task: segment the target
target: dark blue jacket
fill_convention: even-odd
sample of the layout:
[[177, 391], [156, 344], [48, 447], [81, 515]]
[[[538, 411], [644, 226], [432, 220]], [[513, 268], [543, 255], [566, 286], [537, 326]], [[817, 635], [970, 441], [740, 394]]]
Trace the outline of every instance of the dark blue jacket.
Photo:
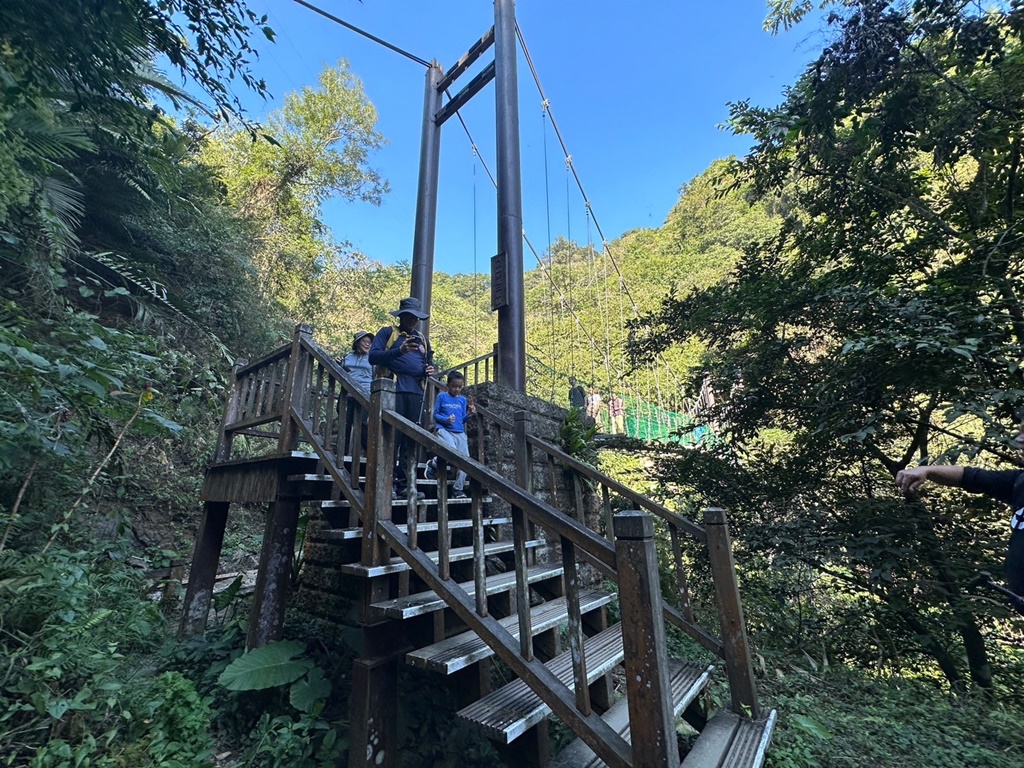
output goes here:
[[[380, 329], [374, 337], [369, 354], [369, 361], [372, 365], [385, 367], [396, 376], [396, 392], [422, 394], [426, 377], [425, 369], [428, 364], [432, 364], [433, 353], [423, 335], [416, 330], [408, 334], [402, 332], [389, 350], [385, 348], [395, 328], [394, 326], [387, 326]], [[401, 352], [406, 336], [413, 336], [421, 342], [421, 352]]]

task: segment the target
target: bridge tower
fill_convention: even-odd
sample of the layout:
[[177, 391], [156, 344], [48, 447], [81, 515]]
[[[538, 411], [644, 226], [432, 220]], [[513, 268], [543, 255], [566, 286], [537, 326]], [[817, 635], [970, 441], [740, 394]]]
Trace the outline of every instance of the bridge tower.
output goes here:
[[[421, 300], [426, 310], [430, 309], [437, 207], [441, 126], [491, 81], [495, 81], [496, 148], [498, 253], [491, 258], [491, 309], [498, 312], [498, 383], [517, 392], [525, 392], [526, 368], [521, 182], [517, 73], [517, 38], [514, 0], [494, 0], [494, 24], [447, 72], [435, 61], [427, 68], [422, 127], [419, 173], [413, 249], [411, 294]], [[495, 50], [494, 60], [443, 105], [441, 95], [493, 45]]]

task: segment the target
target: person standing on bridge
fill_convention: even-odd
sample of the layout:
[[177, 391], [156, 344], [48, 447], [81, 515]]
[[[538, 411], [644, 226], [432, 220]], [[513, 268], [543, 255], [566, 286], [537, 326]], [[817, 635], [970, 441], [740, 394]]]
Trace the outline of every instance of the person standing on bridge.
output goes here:
[[602, 406], [602, 396], [593, 385], [590, 389], [590, 393], [586, 400], [586, 413], [600, 429], [601, 425], [600, 421]]
[[[401, 300], [399, 308], [389, 313], [398, 318], [398, 326], [383, 326], [374, 337], [369, 354], [369, 362], [374, 365], [376, 378], [396, 378], [395, 410], [398, 414], [415, 423], [420, 425], [426, 378], [434, 373], [433, 352], [427, 339], [417, 329], [419, 322], [427, 317], [418, 298], [410, 297]], [[425, 495], [415, 489], [415, 476], [408, 477], [407, 468], [414, 451], [415, 442], [398, 431], [396, 441], [393, 492], [394, 498], [406, 498], [408, 493], [414, 493], [418, 499]]]
[[610, 430], [611, 434], [625, 434], [624, 421], [626, 408], [625, 403], [617, 393], [613, 393], [609, 401], [608, 406], [610, 418]]
[[586, 394], [584, 388], [580, 385], [575, 377], [570, 376], [569, 379], [570, 390], [568, 395], [570, 408], [584, 409], [586, 402]]

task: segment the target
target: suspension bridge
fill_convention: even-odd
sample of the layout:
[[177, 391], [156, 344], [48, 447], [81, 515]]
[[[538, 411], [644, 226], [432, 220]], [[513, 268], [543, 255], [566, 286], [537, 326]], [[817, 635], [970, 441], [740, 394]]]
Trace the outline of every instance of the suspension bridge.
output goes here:
[[[496, 0], [494, 24], [451, 68], [418, 59], [427, 68], [411, 294], [430, 307], [440, 127], [491, 80], [496, 85], [498, 252], [491, 260], [491, 304], [498, 317], [498, 341], [492, 352], [458, 366], [476, 386], [478, 408], [467, 456], [397, 412], [394, 382], [378, 377], [367, 395], [301, 325], [291, 343], [253, 362], [239, 361], [233, 371], [215, 454], [202, 487], [203, 512], [185, 598], [181, 634], [204, 631], [231, 505], [264, 502], [268, 509], [247, 645], [258, 648], [280, 637], [290, 603], [322, 621], [347, 623], [361, 637], [351, 670], [349, 767], [399, 765], [399, 665], [407, 664], [447, 681], [460, 701], [459, 720], [501, 745], [509, 765], [635, 768], [761, 768], [777, 716], [760, 705], [725, 511], [708, 507], [699, 523], [647, 497], [562, 450], [556, 442], [562, 411], [527, 395], [527, 380], [552, 392], [564, 384], [555, 353], [528, 355], [524, 315], [523, 244], [516, 72], [517, 43], [530, 58], [510, 0]], [[567, 290], [546, 269], [557, 304], [598, 356], [589, 361], [594, 382], [601, 366], [609, 392], [621, 391], [623, 368], [613, 367], [611, 335], [587, 328]], [[682, 409], [653, 413], [652, 399], [630, 393], [633, 431], [658, 440], [680, 431]], [[587, 200], [588, 215], [633, 318], [641, 314]], [[552, 759], [549, 717], [560, 719], [579, 739]], [[302, 546], [302, 577], [293, 584], [297, 530], [303, 505], [313, 508]], [[441, 97], [493, 46], [495, 58], [445, 103]], [[725, 677], [729, 703], [714, 707], [708, 691], [716, 673]], [[413, 483], [405, 494], [393, 494], [395, 456]], [[467, 475], [468, 495], [449, 490], [448, 468]], [[685, 659], [669, 653], [667, 626], [684, 638]], [[698, 734], [682, 752], [676, 735], [679, 718]], [[498, 659], [515, 679], [499, 687], [491, 664]], [[427, 376], [424, 397], [430, 403], [444, 383]], [[694, 396], [696, 412], [710, 408], [710, 389]], [[265, 446], [265, 450], [237, 450], [238, 435]], [[427, 474], [425, 456], [437, 462]]]

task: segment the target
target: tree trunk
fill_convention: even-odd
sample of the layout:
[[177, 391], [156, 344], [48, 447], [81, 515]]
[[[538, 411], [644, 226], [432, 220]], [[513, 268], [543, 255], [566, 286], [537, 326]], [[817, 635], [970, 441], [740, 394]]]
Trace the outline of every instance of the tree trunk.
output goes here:
[[992, 685], [992, 674], [983, 637], [978, 627], [977, 622], [968, 604], [964, 601], [948, 559], [935, 532], [931, 514], [922, 504], [914, 504], [918, 514], [918, 527], [921, 533], [921, 542], [928, 553], [928, 558], [935, 571], [939, 590], [944, 594], [953, 611], [957, 629], [963, 643], [972, 680], [983, 689], [990, 689]]

